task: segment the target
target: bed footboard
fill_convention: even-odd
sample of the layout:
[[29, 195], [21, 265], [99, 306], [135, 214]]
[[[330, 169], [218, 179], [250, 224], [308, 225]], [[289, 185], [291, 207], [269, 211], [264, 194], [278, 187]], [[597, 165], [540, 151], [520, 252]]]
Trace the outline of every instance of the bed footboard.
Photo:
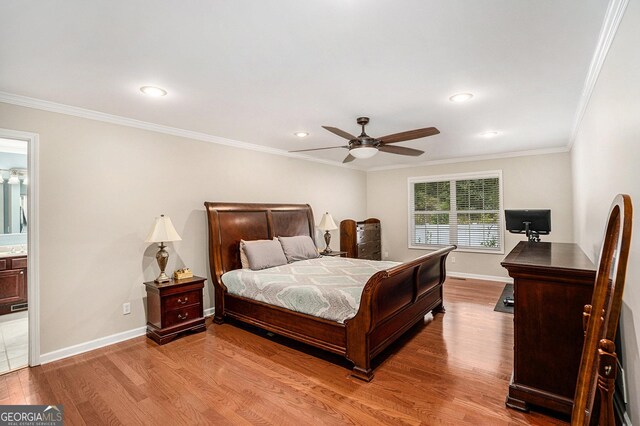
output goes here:
[[373, 378], [371, 360], [407, 330], [417, 323], [429, 312], [444, 312], [443, 295], [442, 286], [446, 278], [445, 264], [447, 255], [457, 247], [452, 245], [427, 254], [416, 259], [374, 274], [364, 287], [359, 310], [355, 317], [345, 322], [346, 330], [346, 357], [354, 364], [353, 375], [358, 378], [369, 381]]

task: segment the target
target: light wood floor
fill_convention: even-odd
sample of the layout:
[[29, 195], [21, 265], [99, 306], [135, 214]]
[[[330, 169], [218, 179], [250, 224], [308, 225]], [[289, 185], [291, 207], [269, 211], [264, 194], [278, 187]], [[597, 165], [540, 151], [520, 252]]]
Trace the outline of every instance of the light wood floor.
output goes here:
[[446, 313], [427, 318], [381, 356], [370, 384], [349, 377], [348, 365], [340, 358], [252, 329], [226, 324], [220, 326], [209, 324], [206, 332], [187, 336], [161, 347], [142, 337], [57, 362], [0, 376], [0, 404], [64, 404], [66, 424], [173, 424], [451, 424], [493, 425], [510, 424], [564, 424], [560, 421], [537, 413], [525, 414], [505, 408], [504, 401], [512, 368], [513, 316], [492, 311], [504, 284], [483, 281], [449, 279], [445, 286]]

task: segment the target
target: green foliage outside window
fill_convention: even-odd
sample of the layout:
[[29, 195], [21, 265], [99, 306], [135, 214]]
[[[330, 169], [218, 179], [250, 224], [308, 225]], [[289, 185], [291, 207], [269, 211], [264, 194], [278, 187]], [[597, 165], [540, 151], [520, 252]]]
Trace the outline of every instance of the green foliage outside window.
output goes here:
[[500, 218], [499, 177], [491, 178], [435, 181], [431, 182], [418, 182], [413, 184], [413, 221], [414, 242], [418, 244], [447, 244], [451, 237], [456, 240], [458, 245], [464, 247], [482, 247], [495, 249], [500, 247]]

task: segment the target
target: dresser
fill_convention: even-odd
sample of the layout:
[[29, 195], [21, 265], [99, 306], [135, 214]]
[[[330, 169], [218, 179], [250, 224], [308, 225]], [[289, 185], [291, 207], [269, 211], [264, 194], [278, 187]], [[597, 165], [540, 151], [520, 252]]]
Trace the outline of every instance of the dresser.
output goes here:
[[349, 219], [341, 221], [340, 226], [340, 250], [347, 253], [345, 257], [375, 260], [382, 260], [381, 249], [381, 232], [380, 221], [374, 218], [370, 218], [363, 221], [356, 222], [356, 221]]
[[27, 286], [27, 257], [24, 255], [5, 257], [0, 258], [0, 315], [1, 315], [28, 309]]
[[147, 297], [147, 336], [160, 344], [165, 344], [185, 332], [196, 332], [205, 330], [205, 323], [203, 307], [203, 291], [205, 278], [195, 276], [193, 277], [161, 283], [156, 283], [155, 281], [145, 282]]
[[543, 407], [566, 414], [571, 414], [584, 337], [582, 317], [584, 304], [590, 304], [595, 280], [596, 268], [577, 244], [561, 243], [540, 243], [520, 242], [506, 257], [501, 264], [514, 280], [514, 368], [506, 402], [508, 407], [526, 411], [533, 405]]

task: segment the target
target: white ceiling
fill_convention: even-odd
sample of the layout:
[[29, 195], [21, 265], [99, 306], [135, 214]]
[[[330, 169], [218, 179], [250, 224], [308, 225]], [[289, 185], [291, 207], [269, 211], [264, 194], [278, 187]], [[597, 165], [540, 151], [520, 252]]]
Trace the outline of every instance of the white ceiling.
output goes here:
[[[285, 150], [341, 145], [345, 141], [319, 127], [326, 124], [357, 134], [356, 116], [370, 116], [367, 134], [376, 136], [435, 125], [442, 134], [397, 145], [423, 149], [427, 154], [416, 158], [380, 153], [371, 159], [355, 161], [354, 165], [364, 168], [417, 163], [466, 156], [489, 155], [567, 146], [584, 83], [607, 6], [607, 0], [465, 0], [381, 0], [195, 1], [177, 2], [172, 0], [124, 1], [51, 0], [44, 2], [8, 1], [0, 3], [0, 91], [7, 92]], [[138, 92], [142, 85], [158, 85], [170, 93], [164, 98], [149, 98]], [[342, 161], [347, 150], [339, 149], [309, 153], [317, 158]], [[472, 102], [454, 105], [447, 99], [458, 91], [475, 93]], [[500, 130], [500, 136], [488, 140], [478, 135], [485, 130]], [[305, 130], [311, 135], [301, 140], [292, 133]]]

